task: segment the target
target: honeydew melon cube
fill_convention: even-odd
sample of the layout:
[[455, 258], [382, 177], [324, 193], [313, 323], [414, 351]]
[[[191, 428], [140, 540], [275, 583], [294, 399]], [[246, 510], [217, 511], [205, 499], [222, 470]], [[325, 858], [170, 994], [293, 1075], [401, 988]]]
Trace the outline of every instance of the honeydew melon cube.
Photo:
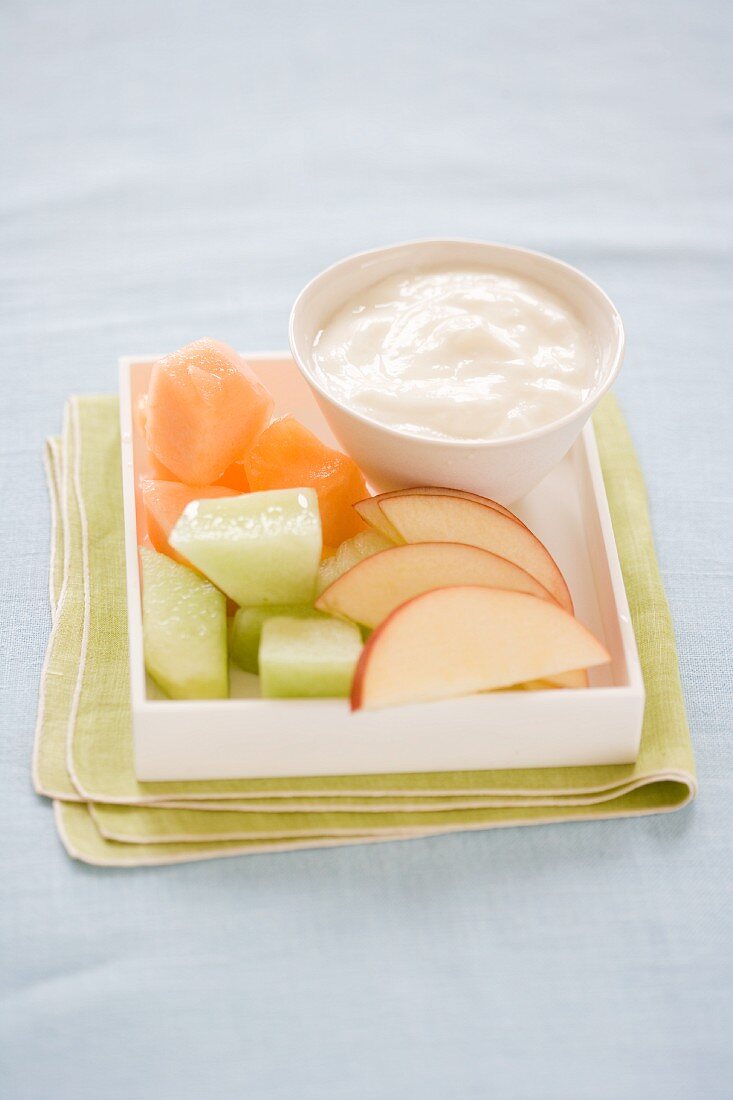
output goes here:
[[341, 544], [335, 554], [321, 562], [319, 567], [315, 593], [319, 595], [342, 575], [360, 561], [394, 545], [391, 541], [377, 531], [370, 530], [359, 533]]
[[263, 625], [269, 619], [275, 617], [285, 617], [301, 619], [312, 618], [328, 618], [325, 614], [308, 605], [275, 605], [255, 607], [240, 607], [229, 625], [229, 650], [232, 658], [244, 671], [259, 674], [259, 649]]
[[195, 501], [187, 506], [170, 535], [170, 544], [238, 605], [247, 606], [312, 603], [314, 596], [316, 579], [322, 546], [322, 539], [317, 497], [313, 489], [299, 488], [256, 492], [236, 497]]
[[259, 654], [259, 661], [262, 696], [270, 698], [319, 697], [343, 697], [349, 695], [355, 667], [362, 649], [361, 634], [355, 625], [334, 619], [300, 619], [291, 617], [269, 618], [263, 625]]
[[157, 685], [172, 699], [203, 699], [226, 698], [228, 694], [228, 675], [226, 601], [224, 595], [206, 580], [187, 567], [153, 550], [142, 548], [141, 553], [143, 585], [143, 635], [145, 664], [148, 672]]

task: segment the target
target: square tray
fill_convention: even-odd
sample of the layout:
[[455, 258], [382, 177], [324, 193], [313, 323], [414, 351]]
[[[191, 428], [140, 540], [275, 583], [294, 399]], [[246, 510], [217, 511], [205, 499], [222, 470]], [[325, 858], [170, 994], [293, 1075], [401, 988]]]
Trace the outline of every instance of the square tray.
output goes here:
[[[588, 424], [571, 451], [543, 482], [514, 507], [518, 515], [546, 544], [568, 580], [578, 617], [608, 647], [611, 665], [591, 671], [589, 689], [491, 693], [351, 715], [345, 700], [265, 700], [258, 697], [258, 678], [232, 668], [232, 699], [209, 701], [174, 701], [164, 698], [146, 675], [144, 666], [138, 546], [145, 538], [145, 523], [137, 488], [140, 477], [148, 474], [148, 453], [133, 410], [146, 390], [153, 356], [137, 356], [120, 360], [120, 398], [132, 719], [137, 777], [145, 781], [500, 769], [632, 763], [638, 753], [644, 705], [643, 681], [622, 578], [592, 425]], [[338, 447], [303, 377], [287, 353], [245, 353], [245, 358], [274, 395], [276, 415], [291, 412], [330, 445]]]

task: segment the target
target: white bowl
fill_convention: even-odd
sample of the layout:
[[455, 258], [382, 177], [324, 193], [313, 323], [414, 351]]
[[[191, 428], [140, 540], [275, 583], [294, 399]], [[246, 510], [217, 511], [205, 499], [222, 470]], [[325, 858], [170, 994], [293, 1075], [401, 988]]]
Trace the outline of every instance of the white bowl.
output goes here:
[[[622, 322], [612, 302], [594, 282], [574, 268], [550, 256], [517, 247], [471, 240], [425, 239], [356, 254], [326, 269], [309, 283], [295, 300], [290, 319], [289, 337], [293, 358], [311, 387], [331, 430], [377, 489], [386, 490], [417, 485], [441, 485], [478, 492], [505, 504], [511, 504], [539, 483], [570, 449], [601, 397], [613, 383], [623, 360], [624, 336]], [[516, 436], [479, 442], [423, 438], [380, 423], [349, 408], [330, 395], [320, 381], [313, 360], [314, 339], [330, 318], [351, 296], [397, 271], [448, 263], [473, 263], [536, 280], [571, 304], [595, 341], [599, 355], [599, 374], [596, 386], [578, 408], [558, 420]]]

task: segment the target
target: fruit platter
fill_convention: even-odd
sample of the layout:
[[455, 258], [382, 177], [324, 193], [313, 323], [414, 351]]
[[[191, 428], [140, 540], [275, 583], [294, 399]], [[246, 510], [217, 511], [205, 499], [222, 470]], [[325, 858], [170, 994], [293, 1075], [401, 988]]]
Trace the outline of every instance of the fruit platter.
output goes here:
[[375, 487], [333, 434], [315, 393], [288, 353], [241, 355], [216, 340], [204, 339], [163, 357], [143, 356], [121, 360], [121, 421], [133, 733], [137, 775], [143, 781], [545, 767], [630, 762], [638, 750], [644, 699], [642, 679], [591, 424], [587, 424], [567, 454], [535, 488], [509, 507], [476, 491], [436, 484]]

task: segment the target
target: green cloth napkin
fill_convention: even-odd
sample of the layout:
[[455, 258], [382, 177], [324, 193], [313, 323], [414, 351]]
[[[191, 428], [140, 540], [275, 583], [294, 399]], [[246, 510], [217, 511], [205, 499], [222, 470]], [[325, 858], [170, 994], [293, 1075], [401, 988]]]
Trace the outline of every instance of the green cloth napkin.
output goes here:
[[36, 790], [56, 800], [56, 824], [69, 853], [94, 864], [119, 865], [168, 862], [230, 854], [407, 838], [456, 830], [652, 813], [679, 808], [694, 797], [697, 783], [678, 673], [673, 630], [656, 562], [643, 482], [621, 414], [613, 398], [606, 398], [593, 420], [646, 684], [647, 700], [640, 755], [634, 765], [604, 767], [139, 784], [134, 775], [129, 714], [123, 535], [117, 398], [105, 396], [72, 398], [66, 409], [62, 439], [47, 441], [45, 455], [54, 518], [50, 575], [53, 623], [40, 694], [33, 772]]

